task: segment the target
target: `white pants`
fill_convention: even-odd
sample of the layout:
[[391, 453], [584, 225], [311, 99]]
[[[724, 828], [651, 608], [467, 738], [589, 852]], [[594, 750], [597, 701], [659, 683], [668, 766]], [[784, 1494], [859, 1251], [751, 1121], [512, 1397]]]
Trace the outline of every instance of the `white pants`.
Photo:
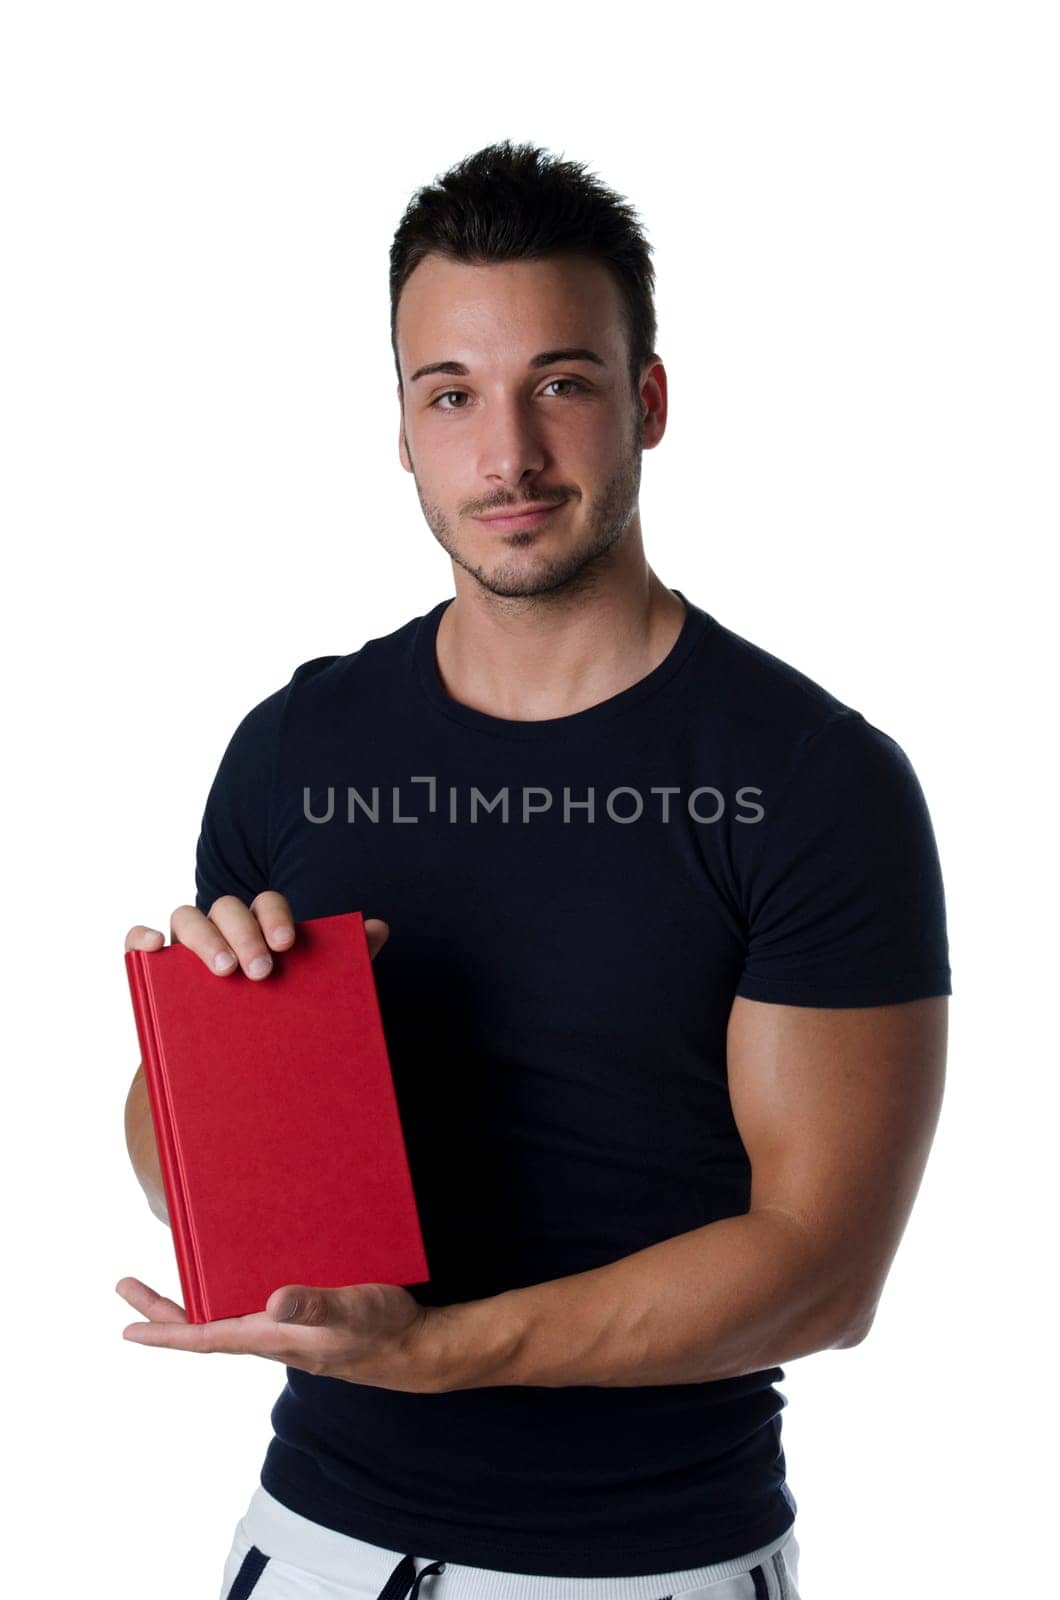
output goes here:
[[219, 1600], [330, 1600], [799, 1600], [797, 1585], [799, 1547], [793, 1527], [775, 1541], [743, 1557], [707, 1567], [633, 1577], [571, 1578], [506, 1572], [436, 1560], [386, 1549], [319, 1525], [282, 1505], [259, 1484], [237, 1529], [226, 1563]]

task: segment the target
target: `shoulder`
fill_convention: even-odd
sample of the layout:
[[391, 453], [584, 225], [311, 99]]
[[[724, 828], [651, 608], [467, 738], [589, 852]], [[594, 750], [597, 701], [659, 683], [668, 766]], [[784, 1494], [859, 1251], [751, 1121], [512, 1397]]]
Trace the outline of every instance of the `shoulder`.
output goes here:
[[368, 695], [392, 685], [395, 679], [412, 661], [417, 630], [423, 618], [418, 615], [388, 633], [369, 638], [357, 650], [344, 654], [322, 655], [302, 662], [294, 670], [286, 690], [287, 697], [309, 705], [353, 693], [359, 696]]
[[711, 618], [698, 650], [694, 689], [687, 702], [695, 731], [695, 746], [740, 782], [758, 786], [775, 802], [801, 794], [812, 804], [843, 803], [872, 788], [915, 798], [916, 779], [908, 757], [898, 742], [837, 692], [791, 662]]
[[728, 731], [758, 741], [807, 741], [837, 720], [861, 715], [837, 694], [792, 663], [713, 619], [707, 631], [701, 669], [706, 681], [703, 702], [728, 724]]
[[254, 746], [269, 740], [276, 740], [292, 721], [301, 724], [336, 710], [378, 705], [379, 697], [395, 688], [403, 666], [411, 660], [416, 631], [422, 619], [417, 616], [389, 633], [370, 638], [354, 651], [321, 655], [301, 661], [293, 669], [286, 683], [252, 706], [243, 717], [233, 737], [245, 746]]

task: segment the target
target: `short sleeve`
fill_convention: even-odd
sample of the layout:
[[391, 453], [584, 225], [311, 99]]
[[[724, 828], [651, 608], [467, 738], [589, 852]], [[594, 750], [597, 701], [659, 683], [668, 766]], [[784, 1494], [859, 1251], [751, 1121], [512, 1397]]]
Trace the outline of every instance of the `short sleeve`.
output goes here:
[[205, 804], [196, 851], [196, 908], [206, 913], [217, 898], [230, 893], [249, 905], [258, 893], [269, 887], [269, 822], [277, 743], [286, 690], [280, 690], [253, 708], [238, 725], [225, 750]]
[[837, 717], [808, 739], [772, 807], [767, 798], [747, 899], [747, 959], [735, 993], [751, 999], [806, 1006], [836, 1007], [887, 1004], [952, 993], [943, 880], [934, 832], [923, 792], [909, 759], [895, 741], [854, 711]]

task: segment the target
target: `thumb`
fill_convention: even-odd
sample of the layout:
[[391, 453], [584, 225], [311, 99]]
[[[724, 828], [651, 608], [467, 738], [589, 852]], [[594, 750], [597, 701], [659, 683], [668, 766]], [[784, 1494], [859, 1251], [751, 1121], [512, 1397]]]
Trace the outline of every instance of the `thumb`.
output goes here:
[[276, 1291], [270, 1296], [266, 1306], [266, 1313], [278, 1322], [293, 1322], [305, 1325], [317, 1325], [326, 1323], [329, 1319], [329, 1306], [326, 1294], [322, 1290], [300, 1286], [287, 1286]]

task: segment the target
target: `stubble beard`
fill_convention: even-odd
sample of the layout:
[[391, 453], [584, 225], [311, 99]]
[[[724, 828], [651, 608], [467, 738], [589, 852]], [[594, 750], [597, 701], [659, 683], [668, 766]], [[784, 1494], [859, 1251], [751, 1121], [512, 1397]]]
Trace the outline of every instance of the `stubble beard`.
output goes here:
[[537, 558], [532, 564], [519, 557], [518, 550], [531, 547], [538, 536], [534, 530], [512, 535], [498, 535], [499, 556], [487, 565], [473, 563], [461, 549], [443, 509], [423, 494], [413, 462], [413, 473], [423, 515], [432, 533], [449, 556], [491, 594], [508, 599], [565, 599], [592, 589], [602, 574], [637, 510], [643, 453], [638, 426], [634, 427], [621, 468], [607, 482], [592, 508], [588, 526], [583, 529], [577, 545], [551, 558]]

